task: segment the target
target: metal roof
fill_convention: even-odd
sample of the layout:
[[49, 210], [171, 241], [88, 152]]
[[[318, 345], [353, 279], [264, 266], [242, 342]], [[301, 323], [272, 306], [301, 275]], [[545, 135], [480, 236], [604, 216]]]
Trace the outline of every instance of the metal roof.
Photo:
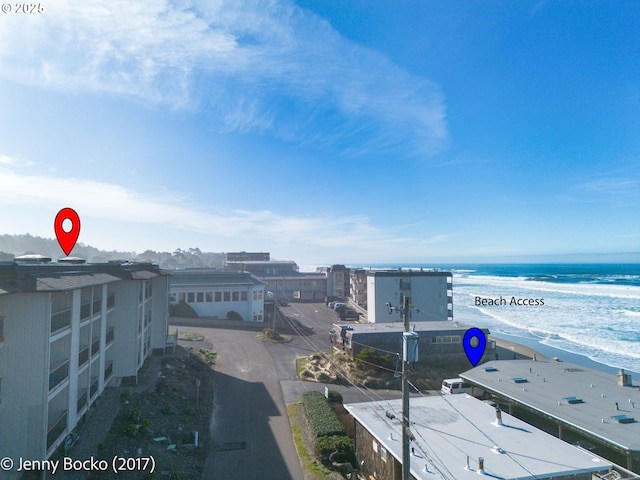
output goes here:
[[[622, 450], [640, 451], [640, 386], [630, 387], [618, 386], [617, 376], [567, 363], [550, 360], [500, 360], [485, 363], [461, 374], [461, 377], [478, 386], [548, 416]], [[636, 419], [634, 423], [620, 423], [612, 418], [623, 414]], [[526, 383], [516, 383], [510, 379], [519, 377], [525, 379]], [[486, 371], [487, 367], [495, 367], [494, 371]], [[572, 396], [582, 401], [572, 400]]]
[[264, 283], [253, 275], [247, 272], [232, 272], [208, 269], [204, 270], [175, 270], [169, 282], [171, 287], [186, 287], [203, 288], [215, 286], [265, 285]]
[[[447, 332], [459, 332], [462, 336], [472, 326], [455, 321], [439, 320], [435, 321], [410, 322], [411, 326], [418, 332], [442, 331]], [[395, 333], [404, 331], [404, 326], [403, 322], [393, 322], [389, 323], [341, 323], [337, 325], [352, 327], [352, 332], [356, 334]], [[487, 335], [490, 333], [488, 329], [483, 328], [484, 333]]]
[[[411, 474], [418, 480], [440, 478], [463, 480], [478, 480], [478, 458], [484, 458], [484, 475], [501, 479], [542, 479], [588, 472], [609, 470], [612, 465], [591, 453], [568, 444], [522, 421], [503, 412], [501, 425], [496, 422], [495, 409], [490, 405], [465, 394], [441, 396], [410, 398], [410, 428], [416, 439], [412, 444], [416, 453], [411, 455]], [[401, 399], [387, 401], [352, 404], [345, 405], [346, 410], [375, 437], [377, 441], [401, 463], [402, 459]], [[389, 410], [396, 418], [391, 420], [385, 415]], [[467, 469], [467, 456], [470, 460]]]

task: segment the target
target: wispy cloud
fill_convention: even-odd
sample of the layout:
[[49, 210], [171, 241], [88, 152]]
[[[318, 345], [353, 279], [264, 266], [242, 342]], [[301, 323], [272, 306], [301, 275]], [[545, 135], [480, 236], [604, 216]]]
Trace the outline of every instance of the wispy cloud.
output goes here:
[[19, 212], [11, 221], [14, 232], [40, 234], [37, 225], [46, 226], [46, 235], [50, 235], [50, 221], [42, 222], [23, 212], [43, 212], [51, 210], [52, 206], [76, 208], [84, 222], [88, 220], [109, 232], [126, 232], [130, 227], [137, 232], [136, 242], [148, 248], [158, 248], [157, 231], [161, 230], [165, 236], [180, 240], [175, 246], [194, 235], [209, 239], [209, 244], [237, 244], [246, 239], [274, 248], [290, 249], [302, 246], [309, 251], [340, 251], [345, 248], [362, 253], [370, 253], [371, 257], [389, 250], [400, 248], [406, 251], [417, 249], [446, 241], [450, 235], [440, 235], [424, 240], [394, 234], [393, 226], [383, 229], [376, 227], [369, 218], [361, 216], [291, 216], [267, 210], [251, 211], [247, 210], [215, 211], [214, 207], [203, 208], [183, 196], [167, 193], [151, 196], [109, 183], [70, 177], [59, 177], [27, 172], [10, 165], [9, 157], [0, 155], [0, 204], [8, 215], [13, 211]]
[[632, 194], [637, 195], [640, 191], [640, 186], [637, 180], [625, 178], [602, 178], [582, 183], [583, 184], [578, 185], [578, 189], [587, 192], [592, 193], [612, 195], [625, 195]]
[[0, 15], [0, 75], [17, 82], [72, 92], [107, 93], [130, 96], [189, 110], [207, 109], [219, 130], [266, 133], [287, 141], [337, 149], [352, 154], [389, 150], [428, 156], [441, 150], [446, 144], [448, 135], [443, 97], [434, 82], [408, 74], [382, 55], [353, 43], [338, 34], [326, 21], [286, 0], [261, 1], [155, 0], [123, 1], [60, 0], [46, 4], [46, 14], [26, 16]]

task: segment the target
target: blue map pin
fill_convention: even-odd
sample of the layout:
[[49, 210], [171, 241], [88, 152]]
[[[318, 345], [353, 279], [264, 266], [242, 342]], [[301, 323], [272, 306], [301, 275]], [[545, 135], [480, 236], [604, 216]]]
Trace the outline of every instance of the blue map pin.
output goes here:
[[[474, 327], [467, 330], [464, 335], [463, 342], [464, 351], [471, 364], [475, 367], [479, 362], [484, 354], [486, 346], [486, 338], [484, 332], [478, 328]], [[475, 337], [476, 341], [474, 342], [475, 346], [472, 345], [472, 341]]]

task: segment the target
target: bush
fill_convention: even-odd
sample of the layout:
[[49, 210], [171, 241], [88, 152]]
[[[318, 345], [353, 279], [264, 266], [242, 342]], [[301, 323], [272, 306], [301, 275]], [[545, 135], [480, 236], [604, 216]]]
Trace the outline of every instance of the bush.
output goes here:
[[389, 354], [383, 355], [378, 354], [374, 348], [368, 347], [363, 349], [356, 355], [355, 360], [357, 365], [362, 368], [366, 368], [374, 366], [378, 366], [394, 370], [395, 366], [394, 362]]
[[302, 398], [305, 413], [310, 423], [311, 429], [315, 437], [339, 435], [346, 435], [346, 430], [342, 423], [340, 422], [322, 393], [315, 391], [311, 391], [303, 393]]
[[328, 399], [329, 403], [342, 403], [343, 399], [342, 395], [338, 392], [334, 390], [329, 390], [328, 395]]
[[354, 443], [352, 439], [345, 435], [336, 435], [332, 436], [325, 436], [316, 438], [315, 444], [316, 453], [320, 459], [326, 460], [336, 450], [344, 455], [336, 461], [341, 462], [349, 462], [354, 463], [355, 458]]
[[177, 304], [170, 305], [169, 310], [169, 315], [176, 317], [193, 318], [197, 318], [198, 316], [194, 309], [190, 305], [183, 301]]

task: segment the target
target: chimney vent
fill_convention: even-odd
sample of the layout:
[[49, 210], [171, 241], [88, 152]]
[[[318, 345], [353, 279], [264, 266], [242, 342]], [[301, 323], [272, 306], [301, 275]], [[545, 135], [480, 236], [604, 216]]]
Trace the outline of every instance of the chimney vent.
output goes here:
[[495, 410], [496, 422], [495, 420], [496, 425], [500, 425], [499, 426], [503, 425], [501, 413], [501, 411], [499, 407], [496, 407]]
[[630, 374], [626, 373], [625, 373], [624, 369], [620, 369], [617, 375], [617, 380], [618, 386], [628, 387], [632, 386], [632, 378]]

